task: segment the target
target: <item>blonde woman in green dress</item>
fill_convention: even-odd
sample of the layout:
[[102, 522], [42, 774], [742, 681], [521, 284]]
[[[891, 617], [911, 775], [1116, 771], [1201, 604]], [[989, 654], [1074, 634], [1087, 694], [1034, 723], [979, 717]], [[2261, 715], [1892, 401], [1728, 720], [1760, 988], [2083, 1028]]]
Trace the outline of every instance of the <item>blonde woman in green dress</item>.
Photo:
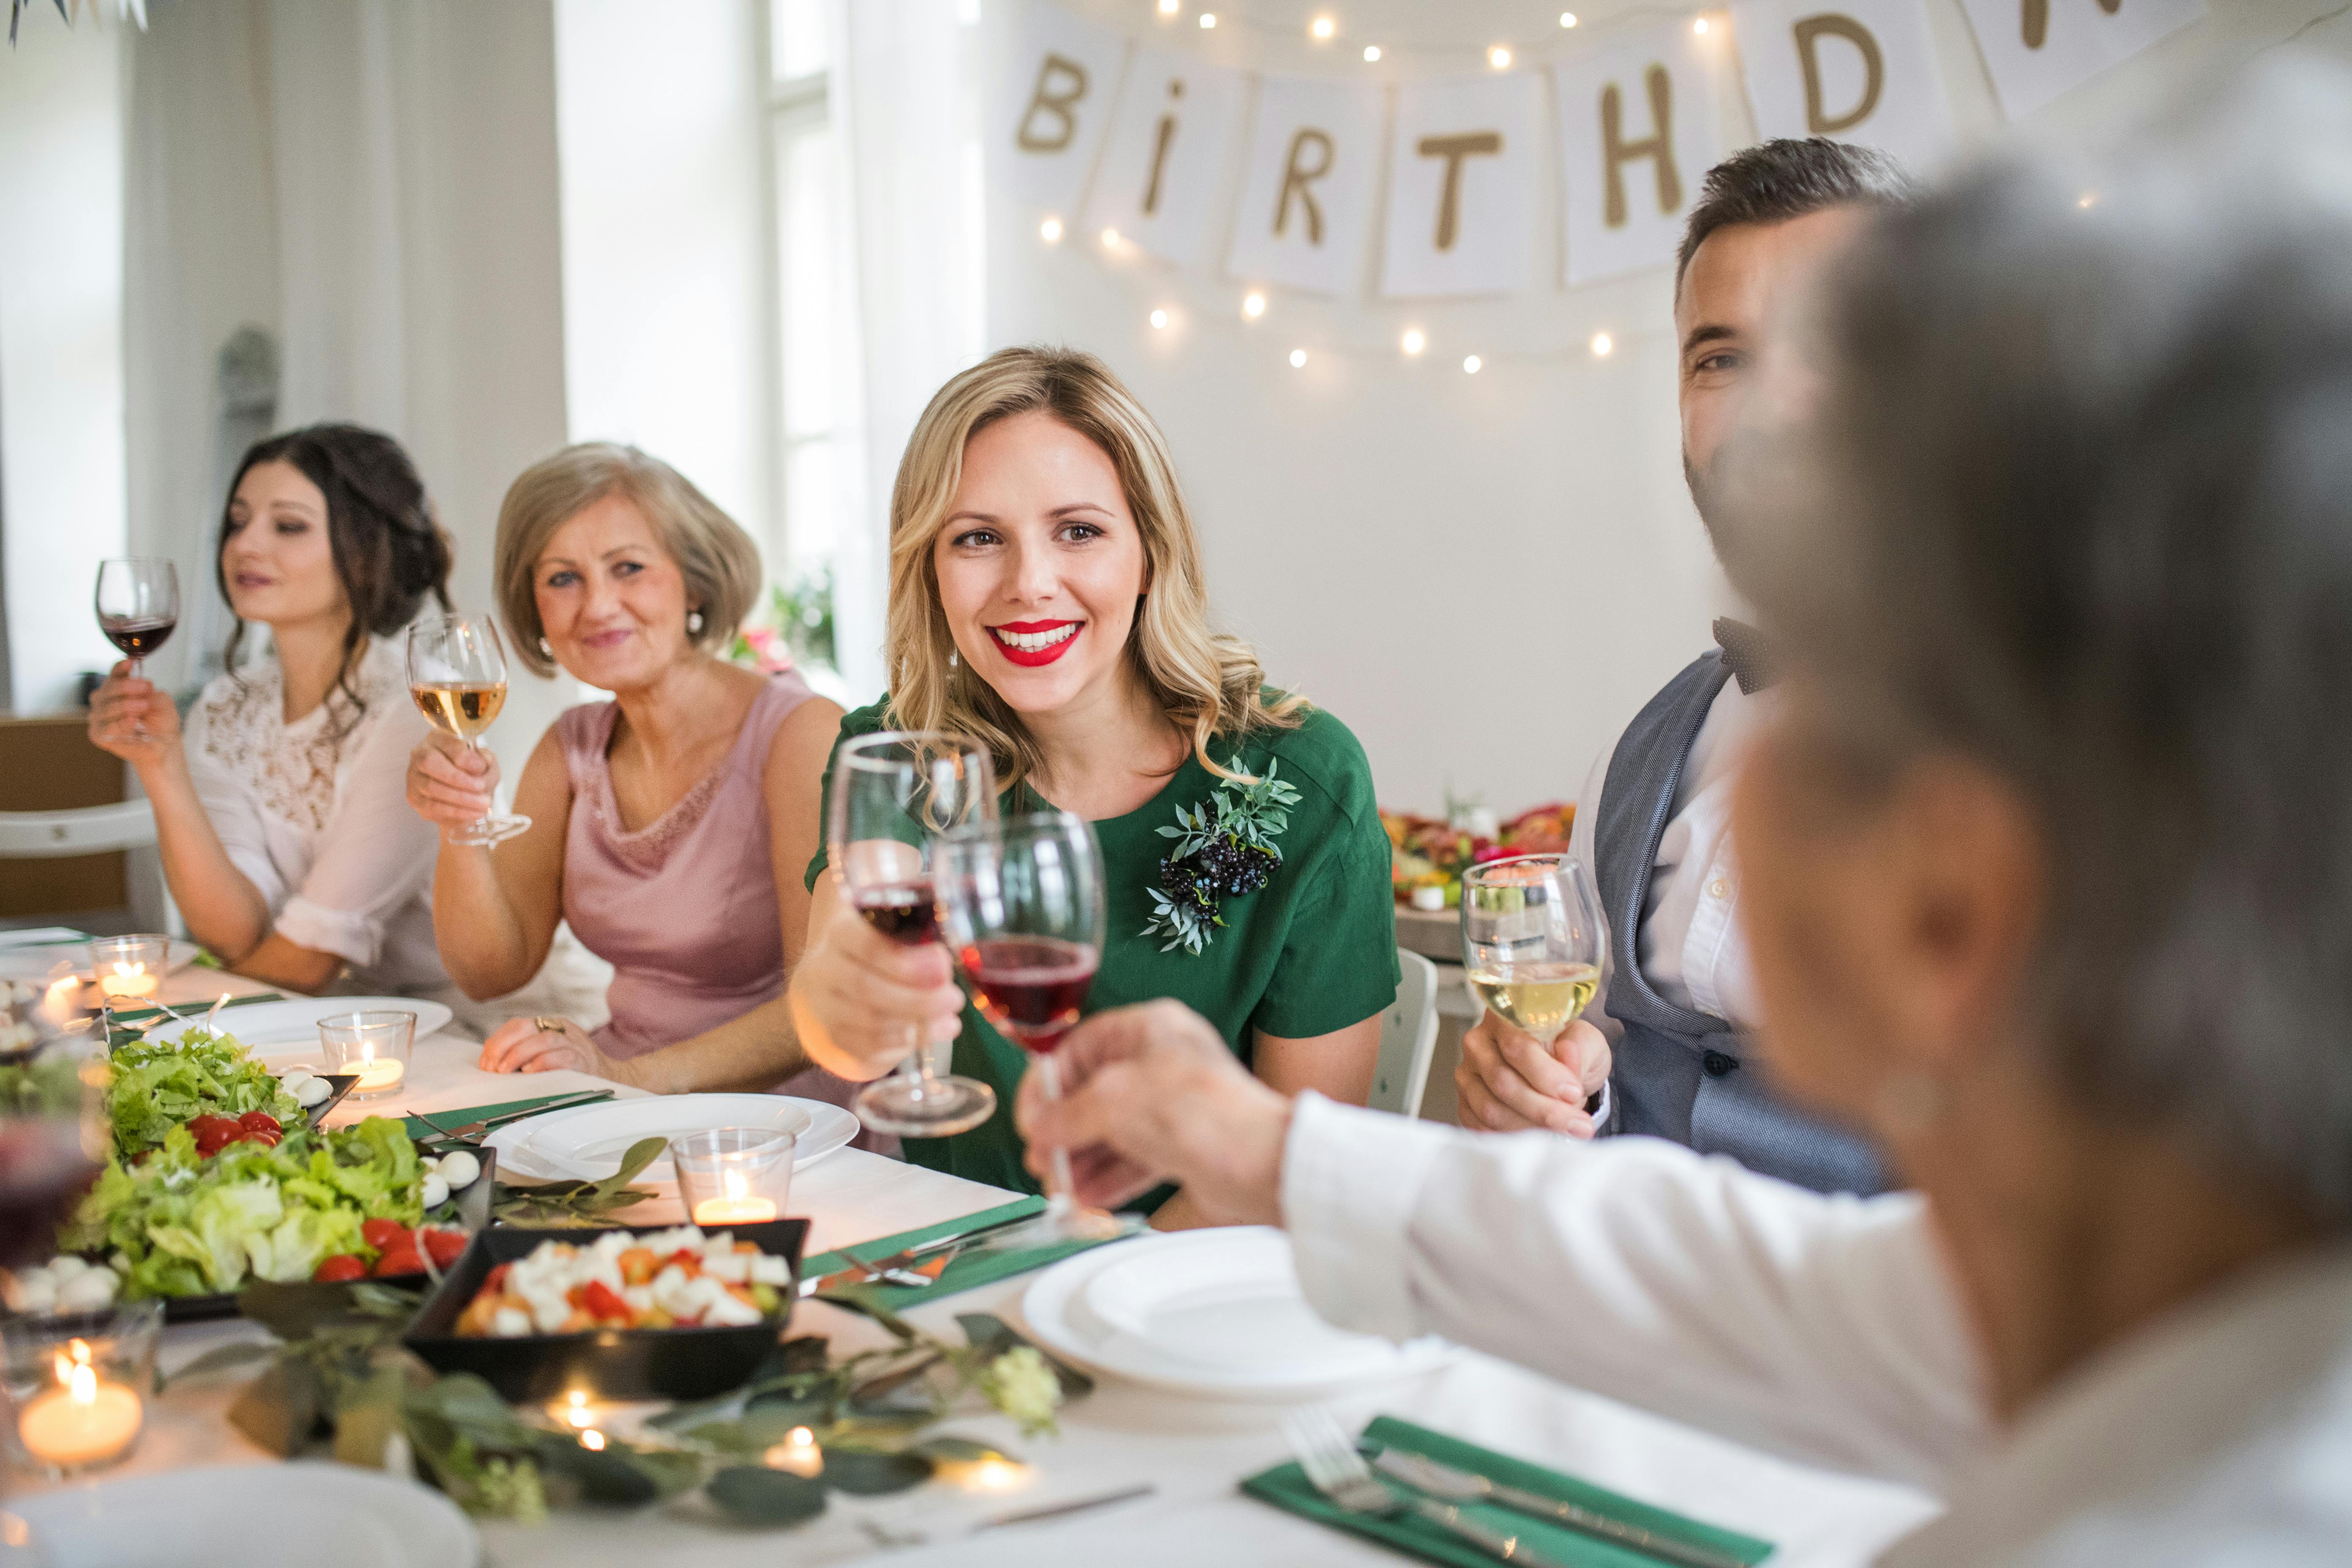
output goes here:
[[[842, 740], [887, 729], [950, 731], [990, 749], [1008, 813], [1059, 807], [1093, 822], [1106, 862], [1109, 934], [1088, 999], [1090, 1011], [1160, 996], [1181, 999], [1213, 1021], [1235, 1054], [1272, 1088], [1362, 1104], [1376, 1064], [1381, 1017], [1398, 986], [1388, 847], [1363, 751], [1342, 723], [1297, 698], [1268, 689], [1248, 645], [1211, 630], [1199, 542], [1161, 434], [1129, 392], [1091, 355], [1015, 348], [995, 354], [943, 386], [917, 425], [893, 489], [887, 698], [843, 720]], [[822, 850], [810, 867], [811, 936], [790, 987], [801, 1038], [811, 1058], [841, 1077], [870, 1080], [893, 1068], [914, 1038], [954, 1042], [954, 1069], [998, 1089], [997, 1114], [969, 1132], [905, 1144], [912, 1162], [1005, 1187], [1034, 1191], [1011, 1110], [1026, 1057], [965, 1004], [944, 947], [901, 947], [868, 926], [841, 896]], [[1158, 1208], [1154, 1222], [1167, 1229], [1200, 1222], [1181, 1193]]]

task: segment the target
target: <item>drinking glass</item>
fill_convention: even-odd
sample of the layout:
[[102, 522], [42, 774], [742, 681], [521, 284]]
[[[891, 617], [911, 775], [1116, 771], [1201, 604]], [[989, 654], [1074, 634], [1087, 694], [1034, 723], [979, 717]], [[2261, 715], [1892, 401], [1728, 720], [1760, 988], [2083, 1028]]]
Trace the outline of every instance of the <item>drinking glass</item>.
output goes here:
[[54, 1479], [112, 1466], [129, 1455], [144, 1425], [145, 1401], [153, 1394], [155, 1360], [163, 1322], [163, 1302], [152, 1298], [83, 1312], [14, 1318], [0, 1327], [0, 1371], [12, 1416], [5, 1433], [10, 1457], [19, 1467]]
[[[886, 731], [845, 743], [835, 761], [827, 827], [828, 862], [839, 871], [850, 903], [877, 930], [903, 945], [919, 946], [939, 941], [932, 861], [940, 836], [966, 825], [994, 818], [996, 808], [992, 767], [986, 752], [957, 738], [936, 732]], [[987, 1084], [967, 1078], [935, 1074], [928, 1044], [919, 1039], [894, 1073], [861, 1089], [853, 1106], [866, 1127], [900, 1136], [941, 1137], [971, 1129], [994, 1112], [997, 1096]]]
[[1506, 1021], [1549, 1046], [1582, 1013], [1598, 986], [1609, 936], [1593, 882], [1580, 861], [1555, 854], [1516, 857], [1475, 866], [1465, 874], [1461, 901], [1462, 936], [1468, 983], [1483, 1003]]
[[[131, 676], [143, 679], [143, 658], [160, 648], [175, 629], [179, 615], [179, 592], [175, 566], [171, 561], [155, 558], [115, 558], [100, 562], [93, 604], [102, 633], [131, 660]], [[142, 721], [134, 724], [133, 738], [143, 741], [149, 738]]]
[[[1061, 1083], [1054, 1051], [1082, 1014], [1105, 941], [1106, 908], [1102, 854], [1090, 823], [1068, 812], [1048, 812], [970, 825], [943, 837], [937, 853], [936, 880], [940, 920], [978, 1005], [995, 1026], [1030, 1053], [1049, 1098], [1060, 1098]], [[992, 1246], [1037, 1245], [1045, 1240], [1097, 1239], [1139, 1229], [1137, 1219], [1077, 1207], [1066, 1152], [1056, 1149], [1051, 1160], [1046, 1211], [1034, 1225], [992, 1239]]]
[[356, 1076], [359, 1080], [348, 1098], [356, 1100], [378, 1099], [401, 1092], [412, 1057], [417, 1015], [412, 1011], [383, 1010], [334, 1015], [320, 1019], [317, 1025], [328, 1074]]
[[798, 1144], [794, 1133], [776, 1129], [718, 1128], [671, 1135], [670, 1150], [682, 1203], [694, 1225], [708, 1227], [761, 1223], [784, 1217]]
[[[430, 722], [478, 753], [478, 738], [497, 717], [506, 699], [508, 685], [507, 661], [494, 624], [488, 617], [446, 614], [420, 621], [410, 628], [407, 644], [407, 668], [412, 697]], [[444, 835], [447, 843], [472, 846], [493, 846], [529, 829], [530, 819], [520, 815], [494, 813]]]

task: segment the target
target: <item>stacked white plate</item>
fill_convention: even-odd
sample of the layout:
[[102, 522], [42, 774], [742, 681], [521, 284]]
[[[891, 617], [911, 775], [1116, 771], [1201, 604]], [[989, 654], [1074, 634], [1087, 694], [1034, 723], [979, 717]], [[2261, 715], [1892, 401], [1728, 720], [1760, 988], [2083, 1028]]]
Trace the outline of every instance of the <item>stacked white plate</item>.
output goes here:
[[[218, 1016], [217, 1026], [257, 1057], [266, 1058], [309, 1058], [315, 1066], [320, 1056], [319, 1022], [328, 1017], [372, 1011], [407, 1011], [417, 1015], [415, 1037], [419, 1042], [451, 1023], [453, 1009], [439, 1002], [389, 996], [325, 996], [290, 999], [224, 1007]], [[207, 1004], [173, 1004], [184, 1017], [158, 1025], [144, 1037], [157, 1043], [173, 1042], [188, 1030], [204, 1028]]]
[[1420, 1374], [1445, 1363], [1455, 1352], [1441, 1340], [1424, 1339], [1402, 1345], [1333, 1328], [1303, 1298], [1288, 1236], [1270, 1227], [1232, 1227], [1154, 1236], [1080, 1254], [1045, 1272], [1027, 1289], [1022, 1310], [1035, 1338], [1058, 1353], [1097, 1369], [1171, 1391], [1227, 1400], [1285, 1402], [1325, 1397], [1375, 1383]]
[[29, 1523], [52, 1568], [310, 1568], [328, 1562], [349, 1568], [470, 1568], [480, 1561], [480, 1542], [473, 1525], [449, 1499], [415, 1482], [332, 1463], [301, 1462], [178, 1470], [113, 1479], [7, 1500], [6, 1508]]
[[[689, 1132], [724, 1128], [772, 1129], [793, 1133], [797, 1141], [794, 1169], [803, 1169], [848, 1144], [860, 1131], [856, 1118], [844, 1109], [825, 1102], [769, 1094], [691, 1094], [637, 1098], [604, 1102], [535, 1117], [495, 1130], [482, 1142], [498, 1152], [499, 1173], [531, 1180], [600, 1179], [614, 1174], [627, 1148], [648, 1137], [675, 1138]], [[646, 1170], [643, 1179], [652, 1185], [675, 1185], [675, 1172], [667, 1154]]]

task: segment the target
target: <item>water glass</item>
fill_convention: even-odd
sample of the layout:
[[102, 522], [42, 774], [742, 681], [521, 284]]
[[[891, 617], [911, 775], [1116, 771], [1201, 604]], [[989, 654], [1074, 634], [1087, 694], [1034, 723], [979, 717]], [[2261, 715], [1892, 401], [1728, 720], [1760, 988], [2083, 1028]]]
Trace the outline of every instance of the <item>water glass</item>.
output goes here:
[[707, 1228], [768, 1222], [785, 1216], [798, 1141], [793, 1133], [777, 1129], [719, 1128], [675, 1135], [669, 1142], [682, 1203], [693, 1223]]
[[405, 1011], [370, 1011], [331, 1016], [319, 1020], [318, 1026], [328, 1073], [359, 1077], [350, 1097], [355, 1100], [375, 1100], [401, 1091], [413, 1054], [416, 1014]]
[[155, 1357], [163, 1322], [162, 1300], [151, 1298], [87, 1312], [12, 1319], [0, 1325], [0, 1374], [7, 1397], [6, 1445], [11, 1462], [34, 1473], [56, 1479], [110, 1466], [128, 1457], [143, 1427], [146, 1400], [153, 1391]]
[[152, 1005], [169, 970], [170, 938], [161, 934], [136, 934], [92, 940], [89, 946], [94, 981], [105, 1005]]

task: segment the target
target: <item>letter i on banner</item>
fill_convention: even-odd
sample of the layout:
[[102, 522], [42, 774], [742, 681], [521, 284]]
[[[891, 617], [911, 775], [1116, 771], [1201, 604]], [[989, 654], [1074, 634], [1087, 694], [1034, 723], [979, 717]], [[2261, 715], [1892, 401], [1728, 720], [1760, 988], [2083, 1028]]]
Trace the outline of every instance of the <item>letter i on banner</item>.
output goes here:
[[1576, 285], [1651, 266], [1670, 264], [1679, 242], [1683, 219], [1706, 172], [1720, 156], [1715, 45], [1694, 35], [1686, 24], [1673, 24], [1553, 68], [1563, 142], [1562, 180], [1566, 215], [1568, 282]]
[[1532, 279], [1538, 183], [1534, 139], [1540, 134], [1540, 80], [1528, 73], [1417, 80], [1399, 87], [1391, 135], [1381, 291], [1388, 298], [1405, 298], [1505, 292], [1524, 289]]
[[2206, 15], [2202, 0], [1962, 0], [1962, 5], [2006, 115], [2014, 121]]
[[1271, 76], [1260, 79], [1242, 197], [1235, 212], [1226, 266], [1232, 276], [1327, 294], [1352, 294], [1357, 287], [1377, 194], [1381, 127], [1381, 89], [1376, 85]]
[[1132, 62], [1087, 211], [1089, 237], [1110, 228], [1155, 255], [1182, 265], [1205, 265], [1225, 210], [1217, 201], [1244, 118], [1247, 76], [1172, 52], [1139, 49]]
[[1123, 36], [1079, 19], [1044, 0], [1030, 0], [1013, 34], [1010, 60], [999, 83], [999, 98], [991, 118], [996, 128], [983, 153], [992, 180], [1039, 211], [1074, 219], [1112, 115], [1129, 46]]
[[1759, 133], [1766, 138], [1821, 136], [1886, 151], [1913, 171], [1928, 171], [1947, 159], [1957, 145], [1941, 70], [1933, 48], [1924, 0], [1740, 0], [1732, 6], [1739, 54]]

